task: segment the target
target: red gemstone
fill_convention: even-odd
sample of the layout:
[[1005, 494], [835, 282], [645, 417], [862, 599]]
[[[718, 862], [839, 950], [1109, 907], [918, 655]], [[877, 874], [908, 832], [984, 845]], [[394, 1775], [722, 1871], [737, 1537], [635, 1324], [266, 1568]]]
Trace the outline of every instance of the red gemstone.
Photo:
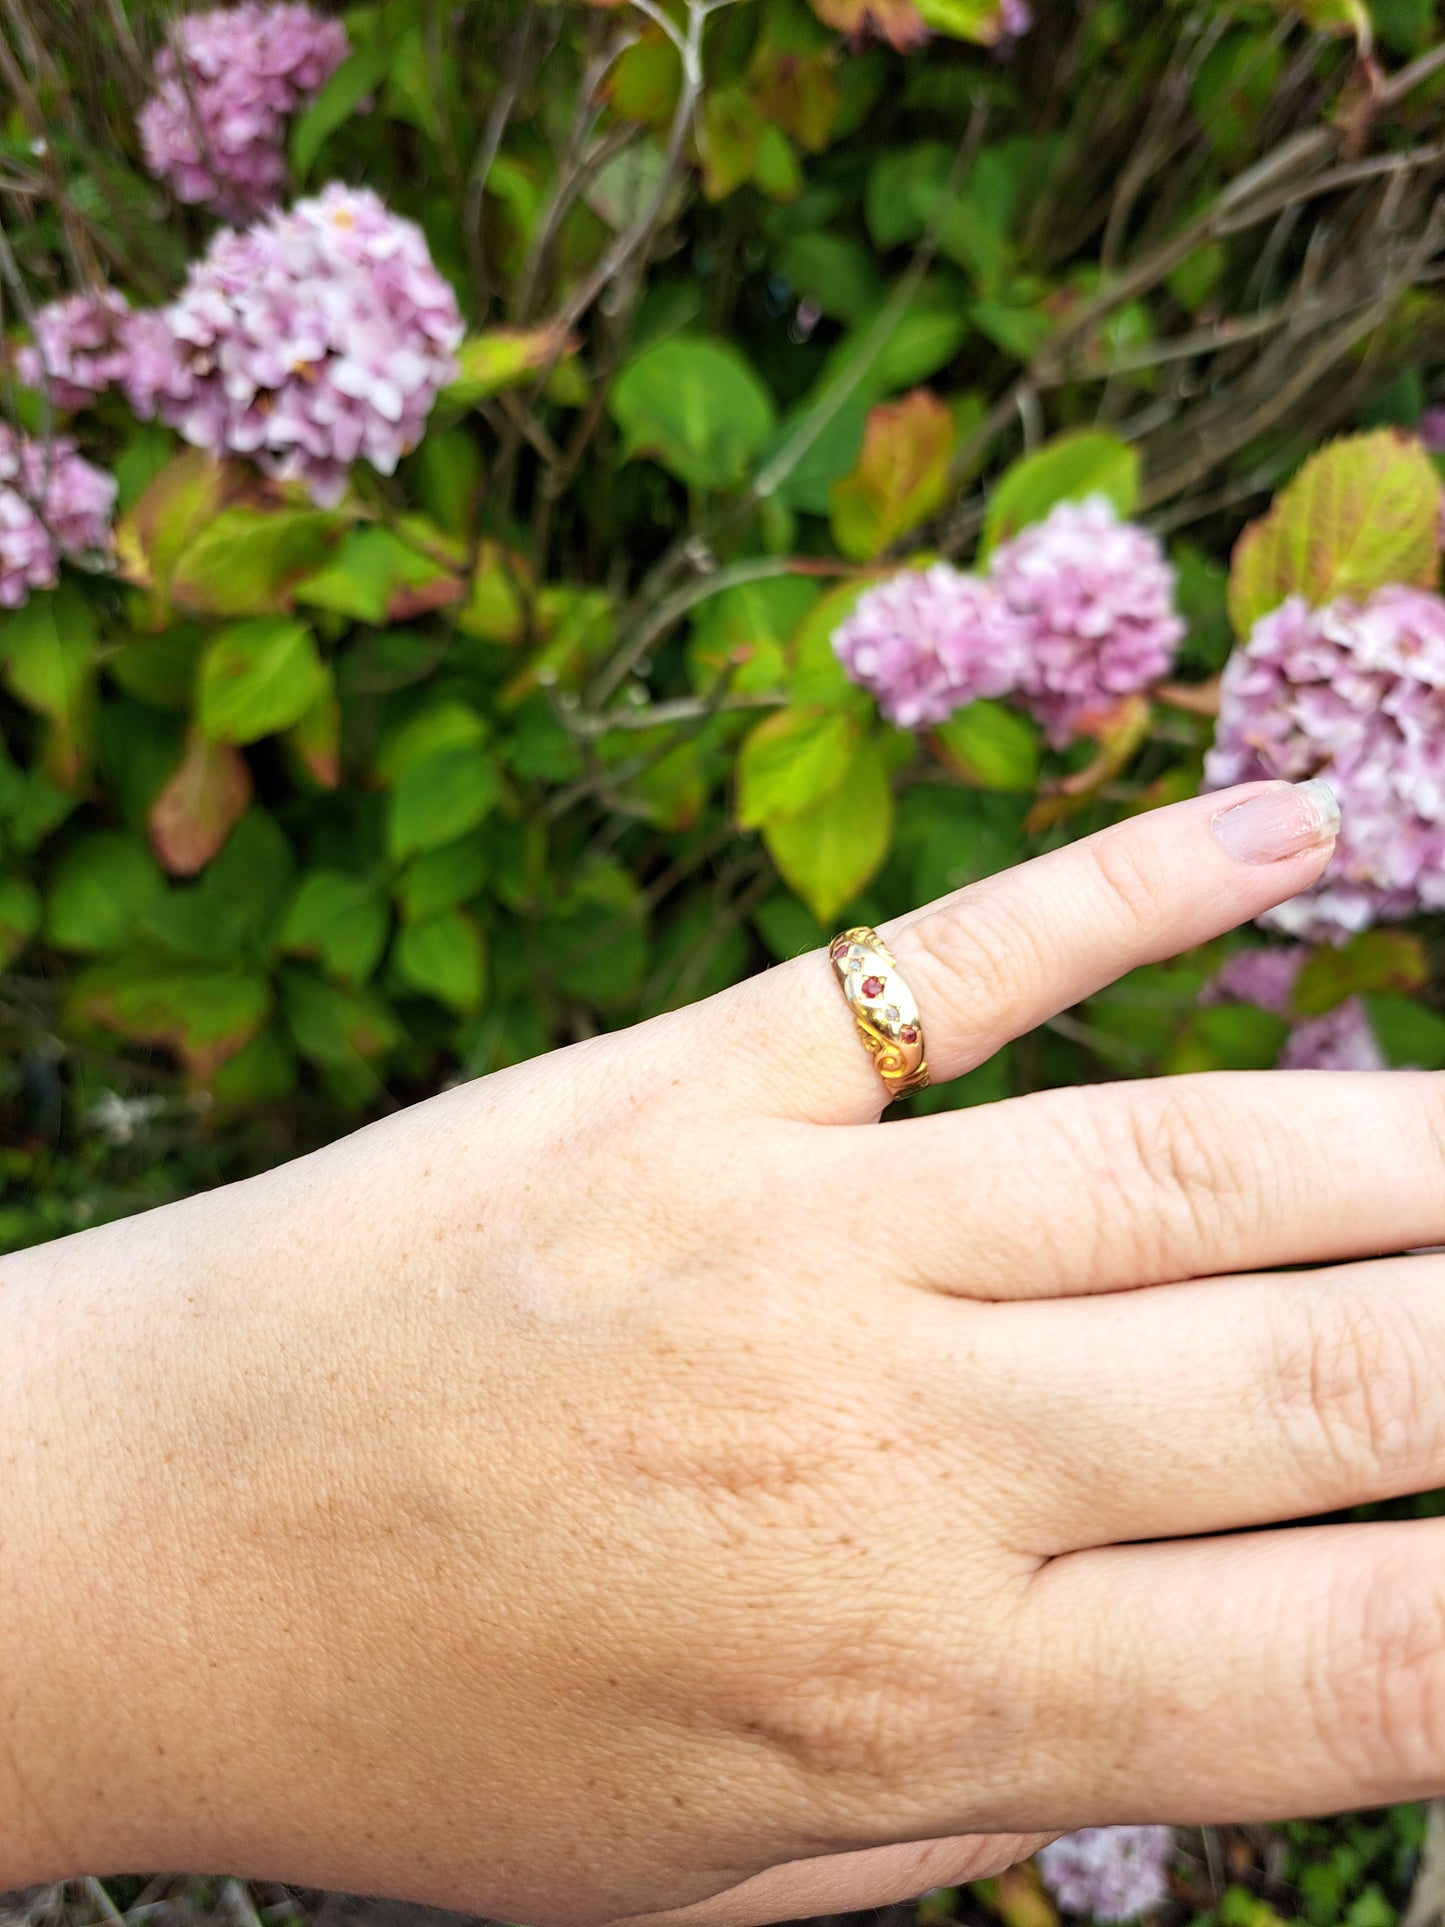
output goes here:
[[910, 1045], [918, 1040], [918, 1030], [911, 1026], [906, 1026], [901, 1029], [900, 1034], [901, 1040]]
[[884, 990], [884, 980], [876, 976], [871, 976], [864, 980], [861, 987], [864, 998], [875, 999], [881, 997]]
[[834, 957], [841, 958], [845, 956], [849, 947], [849, 942], [845, 937], [834, 944], [833, 951]]

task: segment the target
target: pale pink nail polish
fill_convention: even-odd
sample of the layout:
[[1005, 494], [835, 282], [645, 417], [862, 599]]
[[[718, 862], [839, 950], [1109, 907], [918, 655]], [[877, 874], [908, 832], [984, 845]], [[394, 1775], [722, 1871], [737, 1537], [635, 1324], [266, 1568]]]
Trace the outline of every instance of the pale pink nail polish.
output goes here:
[[1337, 837], [1341, 823], [1340, 806], [1326, 782], [1316, 779], [1268, 793], [1214, 815], [1211, 825], [1216, 838], [1228, 854], [1237, 861], [1253, 865], [1267, 864], [1329, 844]]

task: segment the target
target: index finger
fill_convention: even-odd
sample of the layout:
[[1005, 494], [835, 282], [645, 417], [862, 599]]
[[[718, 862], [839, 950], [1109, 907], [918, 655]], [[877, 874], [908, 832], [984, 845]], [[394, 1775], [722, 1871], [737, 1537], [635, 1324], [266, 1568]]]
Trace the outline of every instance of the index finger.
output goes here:
[[[949, 1081], [980, 1064], [1011, 1040], [1106, 986], [1132, 968], [1171, 957], [1257, 916], [1315, 884], [1330, 860], [1340, 823], [1339, 806], [1323, 781], [1255, 783], [1193, 799], [1138, 816], [899, 918], [880, 930], [921, 1010], [932, 1081]], [[817, 1122], [855, 1123], [878, 1117], [887, 1093], [858, 1036], [826, 953], [814, 952], [750, 980], [699, 1008], [704, 1024], [721, 1022], [722, 1046], [708, 1035], [709, 1059], [742, 1095], [768, 1109]]]

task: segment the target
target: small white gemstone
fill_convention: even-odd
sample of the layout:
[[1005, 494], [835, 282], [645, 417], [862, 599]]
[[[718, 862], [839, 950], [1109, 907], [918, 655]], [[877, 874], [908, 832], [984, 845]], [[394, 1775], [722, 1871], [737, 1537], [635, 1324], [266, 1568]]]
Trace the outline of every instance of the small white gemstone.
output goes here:
[[885, 1019], [890, 1023], [898, 1023], [900, 1014], [896, 1007], [889, 1006], [884, 1013]]

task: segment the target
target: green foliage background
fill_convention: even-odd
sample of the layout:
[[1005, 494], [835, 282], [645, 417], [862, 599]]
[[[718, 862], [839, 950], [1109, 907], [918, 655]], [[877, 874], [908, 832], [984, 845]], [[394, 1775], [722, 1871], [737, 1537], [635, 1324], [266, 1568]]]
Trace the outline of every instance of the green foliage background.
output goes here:
[[[708, 994], [743, 974], [1198, 787], [1216, 677], [1232, 645], [1228, 560], [1241, 529], [1331, 436], [1413, 426], [1445, 389], [1439, 189], [1445, 34], [1433, 0], [1312, 1], [1040, 0], [1033, 32], [998, 48], [993, 0], [929, 0], [927, 44], [910, 1], [659, 0], [642, 8], [377, 0], [346, 13], [353, 55], [291, 132], [294, 186], [364, 183], [421, 224], [469, 319], [462, 374], [394, 480], [361, 471], [336, 511], [192, 453], [109, 398], [75, 425], [85, 451], [121, 479], [119, 571], [76, 574], [0, 624], [0, 1248], [20, 1246], [267, 1164], [438, 1087]], [[863, 586], [908, 559], [973, 557], [1061, 500], [1101, 489], [1168, 539], [1190, 628], [1175, 680], [1060, 756], [1008, 705], [979, 703], [922, 740], [886, 725], [836, 664], [828, 638]], [[134, 127], [164, 9], [16, 3], [6, 26], [0, 181], [6, 331], [69, 287], [114, 282], [140, 304], [166, 299], [213, 229], [206, 215], [174, 206], [139, 166]], [[1274, 1062], [1282, 1027], [1262, 1011], [1196, 1006], [1222, 945], [1137, 974], [914, 1109], [976, 1104], [1053, 1083]], [[1193, 1896], [1226, 1927], [1267, 1927], [1270, 1910], [1389, 1927], [1422, 1826], [1414, 1808], [1271, 1847], [1241, 1833]], [[1362, 992], [1391, 1061], [1445, 1067], [1436, 927], [1369, 935], [1312, 967], [1312, 1009]], [[1033, 1927], [1041, 1897], [1026, 1885], [941, 1902]], [[1272, 566], [1260, 539], [1234, 585], [1238, 621]], [[4, 405], [37, 432], [42, 404], [6, 379]], [[1416, 496], [1435, 480], [1410, 442]]]

